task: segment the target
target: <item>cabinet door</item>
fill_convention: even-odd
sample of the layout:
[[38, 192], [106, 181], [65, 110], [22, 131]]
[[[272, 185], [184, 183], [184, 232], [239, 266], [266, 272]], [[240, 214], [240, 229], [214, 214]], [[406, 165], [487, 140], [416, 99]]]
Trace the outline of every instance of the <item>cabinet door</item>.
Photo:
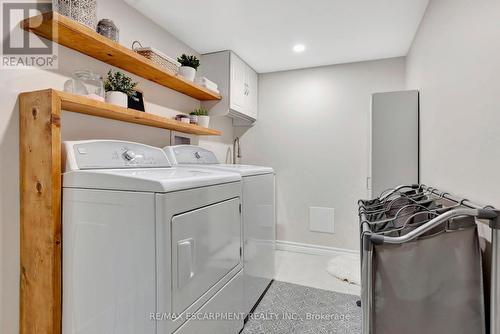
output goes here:
[[235, 55], [231, 54], [231, 71], [230, 96], [230, 108], [239, 112], [245, 113], [246, 91], [246, 64], [239, 58]]
[[257, 120], [258, 110], [258, 76], [256, 72], [251, 68], [247, 66], [246, 77], [247, 88], [246, 95], [246, 102], [245, 107], [247, 115]]
[[419, 91], [398, 91], [400, 92], [377, 93], [372, 96], [370, 157], [371, 171], [371, 186], [372, 196], [378, 196], [385, 190], [400, 184], [412, 184], [419, 183], [419, 154], [418, 139], [419, 117]]

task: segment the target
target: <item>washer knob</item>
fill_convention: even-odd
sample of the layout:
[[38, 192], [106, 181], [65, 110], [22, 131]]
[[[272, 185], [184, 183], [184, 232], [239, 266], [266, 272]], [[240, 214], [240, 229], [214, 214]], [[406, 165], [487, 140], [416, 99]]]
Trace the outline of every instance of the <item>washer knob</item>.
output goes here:
[[132, 161], [133, 160], [137, 157], [135, 153], [133, 151], [129, 150], [128, 150], [123, 153], [123, 157], [128, 161]]

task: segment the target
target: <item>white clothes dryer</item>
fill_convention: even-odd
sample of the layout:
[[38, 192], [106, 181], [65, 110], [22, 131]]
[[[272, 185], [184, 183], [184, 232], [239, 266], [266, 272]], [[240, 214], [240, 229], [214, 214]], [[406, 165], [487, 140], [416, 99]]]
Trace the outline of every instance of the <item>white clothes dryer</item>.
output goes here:
[[230, 320], [206, 321], [188, 317], [189, 313], [243, 313], [241, 196], [241, 175], [234, 173], [221, 173], [198, 168], [180, 168], [172, 167], [163, 150], [142, 144], [119, 141], [95, 141], [65, 142], [63, 146], [66, 169], [63, 175], [63, 334], [118, 333], [122, 334], [191, 333], [221, 333], [238, 333], [244, 324], [241, 316]]

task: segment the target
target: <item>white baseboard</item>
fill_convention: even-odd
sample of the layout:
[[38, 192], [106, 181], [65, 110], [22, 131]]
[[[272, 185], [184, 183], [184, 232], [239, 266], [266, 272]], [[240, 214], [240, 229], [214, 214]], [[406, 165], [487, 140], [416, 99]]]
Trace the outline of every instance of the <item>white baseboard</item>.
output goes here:
[[276, 249], [278, 250], [294, 252], [309, 254], [314, 255], [321, 255], [332, 256], [342, 254], [359, 255], [359, 251], [339, 248], [322, 246], [302, 243], [293, 242], [289, 241], [276, 240]]

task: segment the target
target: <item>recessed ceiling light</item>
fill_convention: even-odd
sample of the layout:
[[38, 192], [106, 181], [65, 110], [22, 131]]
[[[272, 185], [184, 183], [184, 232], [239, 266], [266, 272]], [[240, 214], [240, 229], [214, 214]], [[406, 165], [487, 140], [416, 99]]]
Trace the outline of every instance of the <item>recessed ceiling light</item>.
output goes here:
[[305, 45], [301, 44], [297, 44], [293, 47], [293, 51], [297, 53], [299, 53], [305, 51]]

